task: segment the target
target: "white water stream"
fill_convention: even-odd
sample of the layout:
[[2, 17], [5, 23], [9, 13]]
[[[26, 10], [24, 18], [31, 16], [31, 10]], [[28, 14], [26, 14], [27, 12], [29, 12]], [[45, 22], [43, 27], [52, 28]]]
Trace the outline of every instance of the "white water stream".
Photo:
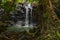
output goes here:
[[[26, 12], [25, 24], [24, 28], [25, 27], [30, 27], [30, 25], [32, 21], [32, 8], [31, 4], [29, 4], [25, 6]], [[31, 18], [30, 23], [29, 25], [29, 8], [31, 10], [30, 14]]]

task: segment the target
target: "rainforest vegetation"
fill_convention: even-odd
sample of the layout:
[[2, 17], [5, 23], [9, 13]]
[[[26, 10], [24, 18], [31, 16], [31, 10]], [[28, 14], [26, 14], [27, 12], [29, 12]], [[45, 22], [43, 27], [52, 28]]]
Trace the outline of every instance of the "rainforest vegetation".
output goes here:
[[[60, 0], [25, 0], [25, 2], [23, 2], [23, 0], [0, 0], [0, 40], [60, 40]], [[25, 14], [23, 13], [24, 16], [22, 16], [22, 14], [20, 14], [20, 9], [19, 8], [16, 8], [16, 5], [21, 4], [23, 5], [26, 2], [28, 4], [28, 3], [31, 3], [33, 7], [33, 10], [32, 10], [32, 20], [33, 20], [33, 23], [36, 23], [34, 28], [30, 29], [27, 28], [27, 30], [21, 31], [18, 29], [17, 30], [19, 30], [17, 33], [16, 31], [10, 31], [10, 30], [14, 30], [14, 28], [11, 28], [11, 29], [9, 28], [9, 30], [7, 28], [13, 26], [13, 24], [16, 24], [16, 23], [18, 20], [23, 20], [24, 22]], [[25, 9], [21, 7], [22, 8], [21, 10], [24, 9], [25, 12]], [[18, 14], [16, 14], [17, 12]], [[16, 16], [14, 17], [14, 16]], [[24, 17], [22, 18], [22, 17]], [[22, 16], [22, 17], [21, 16]], [[16, 26], [17, 27], [17, 26]], [[16, 29], [16, 28], [15, 29]], [[29, 30], [29, 31], [28, 31]]]

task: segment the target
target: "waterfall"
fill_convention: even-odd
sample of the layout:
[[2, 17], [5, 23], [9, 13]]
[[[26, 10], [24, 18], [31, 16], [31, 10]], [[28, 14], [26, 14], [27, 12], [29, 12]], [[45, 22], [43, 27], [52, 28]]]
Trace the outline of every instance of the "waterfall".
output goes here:
[[30, 26], [32, 27], [33, 26], [32, 21], [32, 8], [31, 4], [28, 4], [29, 7], [31, 11], [30, 12], [31, 19], [30, 20]]
[[[12, 27], [9, 27], [7, 28], [8, 31], [29, 31], [29, 29], [33, 29], [34, 27], [32, 23], [32, 7], [30, 3], [29, 4], [24, 4], [23, 6], [24, 6], [25, 10], [26, 10], [26, 13], [24, 12], [24, 14], [25, 16], [24, 16], [24, 19], [25, 21], [19, 20], [19, 21], [18, 20], [16, 24], [13, 25]], [[22, 26], [23, 23], [25, 24]], [[30, 21], [30, 24], [29, 24]], [[31, 18], [29, 19], [29, 18]], [[20, 11], [21, 11], [21, 10]], [[29, 11], [30, 11], [30, 12]], [[17, 14], [18, 14], [18, 13]], [[29, 14], [30, 14], [30, 15]], [[29, 17], [30, 16], [30, 17]]]
[[28, 10], [29, 12], [28, 6], [25, 6], [26, 12], [25, 24], [25, 27], [28, 27], [29, 26], [29, 22], [28, 13], [29, 13]]
[[[32, 7], [30, 3], [29, 4], [25, 6], [26, 12], [25, 24], [25, 27], [29, 27], [32, 26]], [[29, 8], [31, 10], [30, 13], [31, 18], [30, 19], [30, 25], [29, 22], [29, 14], [28, 16], [29, 12]]]

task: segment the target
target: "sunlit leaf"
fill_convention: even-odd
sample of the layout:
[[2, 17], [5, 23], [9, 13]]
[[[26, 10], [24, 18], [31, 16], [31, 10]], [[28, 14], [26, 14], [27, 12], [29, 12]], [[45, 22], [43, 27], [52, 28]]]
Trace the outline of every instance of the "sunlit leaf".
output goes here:
[[60, 34], [58, 30], [57, 32], [57, 36], [60, 38]]

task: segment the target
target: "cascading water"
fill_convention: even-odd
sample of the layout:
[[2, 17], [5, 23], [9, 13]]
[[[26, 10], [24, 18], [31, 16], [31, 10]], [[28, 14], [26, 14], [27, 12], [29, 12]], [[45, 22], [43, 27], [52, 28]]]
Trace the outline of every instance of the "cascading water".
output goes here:
[[[33, 26], [32, 23], [32, 6], [29, 2], [29, 4], [25, 4], [23, 5], [26, 11], [24, 14], [25, 14], [25, 20], [24, 18], [25, 22], [24, 24], [26, 24], [22, 27], [32, 27]], [[21, 23], [19, 22], [17, 22], [18, 25], [20, 23], [21, 26]], [[20, 11], [21, 11], [21, 10], [20, 9]], [[30, 12], [29, 13], [29, 11], [30, 11]]]
[[[25, 6], [26, 12], [26, 16], [25, 23], [25, 27], [30, 27], [32, 25], [30, 25], [32, 23], [32, 8], [31, 4], [29, 4]], [[30, 19], [30, 24], [29, 23], [29, 8], [31, 10], [30, 13], [31, 18]]]
[[30, 26], [32, 27], [33, 26], [32, 21], [32, 5], [30, 4], [28, 4], [28, 6], [30, 9], [30, 18], [31, 16], [30, 21]]
[[[7, 29], [10, 29], [8, 30], [13, 29], [13, 32], [15, 30], [16, 31], [20, 31], [18, 30], [23, 31], [25, 31], [23, 30], [30, 31], [28, 30], [33, 28], [32, 19], [32, 6], [29, 2], [29, 4], [22, 4], [24, 5], [20, 7], [23, 7], [22, 10], [24, 7], [26, 12], [21, 13], [22, 14], [26, 15], [24, 16], [25, 18], [24, 17], [25, 22], [22, 20], [17, 21], [16, 24], [12, 25], [14, 26]], [[23, 26], [21, 25], [24, 24]], [[22, 11], [21, 9], [20, 11]], [[17, 12], [17, 14], [18, 14], [18, 13]], [[19, 13], [19, 14], [20, 14], [20, 13]]]
[[28, 13], [29, 9], [28, 11], [28, 6], [25, 6], [26, 10], [26, 16], [25, 23], [25, 27], [28, 27], [29, 25]]

